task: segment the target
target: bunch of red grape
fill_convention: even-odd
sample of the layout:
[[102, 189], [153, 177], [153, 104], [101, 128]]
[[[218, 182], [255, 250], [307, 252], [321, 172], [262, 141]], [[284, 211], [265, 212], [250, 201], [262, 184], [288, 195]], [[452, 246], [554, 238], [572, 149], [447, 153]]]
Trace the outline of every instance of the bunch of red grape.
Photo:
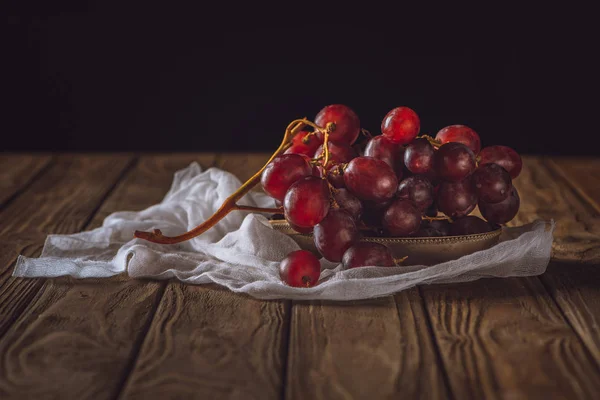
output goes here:
[[[519, 209], [520, 201], [512, 180], [518, 176], [522, 167], [521, 157], [512, 149], [505, 146], [492, 146], [481, 149], [481, 140], [475, 130], [463, 125], [451, 125], [440, 130], [435, 137], [420, 134], [420, 118], [411, 108], [400, 107], [390, 110], [381, 123], [381, 135], [373, 136], [361, 129], [359, 117], [347, 106], [336, 104], [324, 108], [317, 114], [314, 123], [321, 128], [333, 123], [334, 128], [327, 132], [323, 129], [307, 130], [298, 133], [285, 153], [273, 159], [262, 172], [261, 181], [264, 191], [283, 205], [284, 217], [293, 229], [304, 234], [312, 233], [315, 245], [321, 255], [329, 261], [340, 262], [347, 268], [375, 265], [392, 267], [396, 264], [389, 249], [382, 244], [359, 241], [361, 235], [405, 237], [464, 235], [486, 232], [513, 219]], [[280, 265], [280, 276], [288, 285], [307, 287], [317, 284], [320, 273], [320, 265], [316, 256], [308, 251], [301, 250], [291, 253]], [[485, 220], [469, 215], [477, 206]], [[365, 140], [357, 141], [363, 132]]]

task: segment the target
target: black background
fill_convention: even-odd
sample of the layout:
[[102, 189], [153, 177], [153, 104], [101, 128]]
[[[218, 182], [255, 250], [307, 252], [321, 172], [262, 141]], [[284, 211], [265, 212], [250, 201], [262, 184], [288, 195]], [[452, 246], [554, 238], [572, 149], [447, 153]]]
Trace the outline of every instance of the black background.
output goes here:
[[523, 153], [552, 154], [597, 154], [596, 148], [566, 138], [576, 134], [587, 138], [596, 135], [578, 124], [572, 97], [565, 92], [578, 77], [561, 69], [577, 61], [556, 42], [548, 43], [518, 31], [508, 20], [494, 26], [495, 34], [487, 36], [481, 28], [487, 23], [465, 25], [454, 20], [431, 21], [408, 32], [398, 29], [402, 21], [371, 26], [358, 22], [343, 24], [323, 18], [320, 23], [296, 23], [268, 17], [245, 24], [244, 10], [237, 10], [238, 19], [220, 18], [158, 8], [143, 16], [138, 9], [97, 9], [78, 2], [63, 9], [11, 10], [3, 15], [3, 86], [2, 151], [266, 151], [275, 149], [289, 120], [302, 117], [313, 118], [324, 105], [343, 102], [357, 111], [363, 127], [377, 134], [383, 117], [392, 108], [402, 105], [411, 107], [421, 116], [421, 132], [432, 134], [450, 124], [467, 124], [479, 133], [484, 145], [505, 144]]

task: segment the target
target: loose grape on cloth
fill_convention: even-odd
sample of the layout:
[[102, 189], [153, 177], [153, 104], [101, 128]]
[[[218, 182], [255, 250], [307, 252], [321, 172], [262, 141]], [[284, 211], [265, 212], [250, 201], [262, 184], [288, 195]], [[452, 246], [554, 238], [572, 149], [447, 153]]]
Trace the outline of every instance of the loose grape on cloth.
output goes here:
[[[132, 237], [135, 230], [147, 231], [157, 228], [167, 235], [180, 234], [196, 226], [212, 215], [229, 195], [239, 188], [241, 182], [233, 175], [216, 167], [203, 171], [196, 162], [186, 168], [176, 173], [171, 188], [160, 203], [138, 212], [126, 211], [115, 212], [107, 217], [100, 228], [71, 235], [48, 235], [40, 258], [19, 257], [13, 275], [19, 277], [55, 277], [69, 275], [76, 278], [100, 278], [125, 273], [133, 278], [176, 279], [189, 284], [215, 283], [260, 299], [309, 299], [352, 300], [378, 297], [401, 291], [417, 285], [468, 281], [489, 277], [531, 276], [544, 273], [550, 258], [554, 227], [554, 221], [538, 221], [518, 228], [505, 228], [498, 244], [490, 249], [474, 253], [455, 260], [431, 266], [367, 267], [343, 270], [341, 265], [321, 259], [322, 271], [318, 285], [310, 288], [292, 288], [282, 282], [279, 276], [278, 263], [289, 253], [300, 248], [293, 239], [273, 229], [264, 215], [236, 211], [231, 213], [211, 229], [194, 239], [175, 245], [156, 244]], [[250, 192], [239, 203], [260, 207], [274, 207], [274, 201], [261, 192]]]

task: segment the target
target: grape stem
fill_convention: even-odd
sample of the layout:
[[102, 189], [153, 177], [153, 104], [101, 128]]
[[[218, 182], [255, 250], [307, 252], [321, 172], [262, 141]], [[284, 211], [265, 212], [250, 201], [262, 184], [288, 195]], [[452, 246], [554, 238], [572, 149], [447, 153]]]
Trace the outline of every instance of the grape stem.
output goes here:
[[393, 260], [396, 265], [403, 263], [408, 257], [409, 256], [403, 256], [405, 257], [398, 258], [394, 258]]
[[241, 211], [258, 212], [269, 213], [283, 213], [283, 206], [274, 208], [253, 207], [253, 206], [238, 205], [236, 204], [232, 209], [232, 210]]
[[446, 220], [450, 221], [452, 220], [448, 217], [444, 216], [429, 217], [431, 216], [422, 216], [423, 221], [424, 220], [431, 221], [435, 221]]
[[329, 129], [324, 129], [311, 122], [305, 118], [292, 121], [288, 126], [285, 131], [284, 137], [279, 147], [260, 170], [224, 201], [220, 208], [209, 218], [201, 224], [191, 230], [180, 235], [171, 237], [163, 235], [159, 229], [155, 229], [150, 232], [135, 230], [134, 237], [161, 244], [176, 244], [193, 238], [203, 233], [215, 225], [230, 212], [234, 210], [242, 211], [265, 212], [279, 213], [283, 208], [264, 208], [239, 205], [236, 203], [253, 188], [260, 180], [262, 173], [268, 164], [276, 157], [281, 154], [291, 146], [291, 140], [304, 126], [308, 125], [323, 132]]
[[442, 142], [436, 139], [429, 135], [421, 135], [418, 137], [426, 139], [433, 147], [438, 148], [443, 144]]

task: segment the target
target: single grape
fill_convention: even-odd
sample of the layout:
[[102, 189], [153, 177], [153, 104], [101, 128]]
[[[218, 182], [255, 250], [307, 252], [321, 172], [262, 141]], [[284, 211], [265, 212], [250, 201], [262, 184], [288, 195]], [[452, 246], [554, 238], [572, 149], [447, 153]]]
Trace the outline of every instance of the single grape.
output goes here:
[[313, 133], [306, 131], [301, 131], [293, 137], [291, 147], [286, 150], [283, 154], [303, 154], [307, 156], [312, 157], [320, 145], [323, 144], [323, 139], [320, 133]]
[[409, 143], [418, 135], [420, 128], [420, 121], [418, 115], [411, 109], [407, 107], [398, 107], [393, 109], [384, 117], [381, 127], [382, 134], [395, 143], [403, 145]]
[[350, 108], [344, 105], [339, 104], [335, 104], [324, 107], [315, 118], [314, 122], [325, 129], [327, 123], [332, 122], [336, 124], [336, 128], [329, 136], [329, 140], [333, 142], [342, 142], [349, 145], [353, 144], [359, 136], [360, 130], [360, 121], [356, 113]]
[[402, 152], [402, 146], [394, 143], [381, 134], [370, 139], [367, 144], [364, 152], [364, 156], [376, 158], [385, 162], [395, 170], [400, 160], [399, 157]]
[[[329, 156], [329, 160], [328, 169], [337, 164], [349, 163], [353, 159], [358, 156], [352, 147], [346, 143], [342, 143], [328, 142]], [[324, 157], [323, 149], [323, 145], [321, 145], [314, 154], [314, 158]]]
[[520, 206], [520, 198], [516, 188], [513, 186], [510, 194], [504, 201], [494, 204], [490, 204], [483, 201], [479, 201], [479, 209], [482, 215], [488, 222], [498, 224], [504, 224], [515, 218]]
[[468, 147], [461, 143], [455, 142], [451, 142], [441, 146], [435, 154], [435, 166], [436, 174], [441, 178], [448, 181], [457, 182], [462, 180], [471, 174], [475, 170], [476, 166], [475, 157], [472, 151]]
[[459, 182], [443, 182], [440, 186], [437, 197], [437, 204], [440, 211], [449, 217], [454, 219], [468, 215], [473, 210], [477, 204], [477, 196], [476, 191], [471, 179], [468, 178]]
[[349, 162], [344, 171], [344, 181], [346, 188], [361, 200], [381, 202], [391, 199], [394, 195], [397, 189], [398, 181], [395, 173], [389, 165], [383, 161], [370, 157], [357, 157]]
[[483, 165], [493, 163], [498, 164], [508, 171], [512, 179], [515, 179], [520, 173], [522, 169], [522, 160], [518, 153], [510, 147], [496, 145], [498, 146], [490, 146], [481, 150], [478, 156], [479, 158], [479, 165]]
[[329, 211], [329, 189], [325, 180], [316, 177], [310, 176], [301, 179], [291, 186], [285, 196], [284, 201], [284, 212], [285, 218], [292, 224], [304, 228], [311, 227], [317, 224], [323, 220]]
[[420, 175], [414, 175], [405, 179], [399, 183], [397, 194], [397, 198], [410, 200], [421, 212], [425, 212], [434, 202], [433, 187], [429, 180], [425, 177]]
[[303, 156], [296, 154], [285, 154], [276, 157], [266, 166], [261, 176], [261, 183], [264, 190], [268, 195], [278, 200], [283, 201], [286, 193], [290, 186], [297, 181], [312, 174], [312, 167]]
[[417, 237], [439, 237], [448, 236], [450, 231], [450, 224], [448, 220], [435, 220], [431, 221], [422, 221], [420, 228], [414, 236]]
[[469, 215], [464, 217], [463, 217], [456, 220], [450, 224], [450, 235], [454, 236], [458, 236], [476, 234], [483, 233], [491, 231], [491, 226], [485, 221], [475, 216]]
[[330, 183], [336, 188], [345, 188], [344, 180], [343, 176], [344, 172], [342, 164], [337, 164], [332, 166], [329, 170], [327, 174], [327, 178]]
[[431, 173], [434, 169], [435, 150], [428, 140], [423, 138], [417, 138], [407, 145], [404, 154], [404, 164], [409, 171], [415, 174], [426, 174]]
[[340, 209], [331, 209], [326, 217], [320, 223], [316, 225], [313, 232], [314, 238], [314, 243], [319, 252], [328, 260], [334, 262], [340, 262], [345, 251], [351, 246], [359, 240], [359, 232], [352, 216], [347, 211]]
[[347, 189], [342, 188], [336, 190], [334, 194], [334, 198], [337, 203], [341, 209], [345, 210], [356, 220], [360, 219], [363, 209], [363, 204], [357, 197], [350, 193]]
[[349, 248], [344, 254], [342, 260], [343, 267], [347, 269], [368, 266], [391, 267], [396, 265], [391, 252], [389, 248], [383, 244], [372, 242], [358, 242]]
[[279, 272], [281, 280], [291, 287], [311, 287], [317, 284], [320, 276], [321, 266], [318, 258], [310, 252], [305, 250], [298, 250], [289, 253], [287, 257], [282, 260], [279, 266]]
[[421, 222], [421, 212], [416, 208], [412, 202], [402, 199], [395, 199], [392, 203], [386, 210], [383, 215], [383, 226], [392, 236], [409, 236], [415, 233], [419, 230]]
[[451, 125], [442, 129], [437, 133], [436, 138], [438, 140], [443, 144], [451, 142], [458, 142], [464, 144], [472, 150], [474, 154], [478, 154], [481, 148], [481, 141], [479, 135], [474, 130], [467, 126], [463, 125]]
[[478, 194], [479, 199], [488, 203], [497, 203], [503, 201], [509, 196], [512, 186], [512, 181], [508, 172], [502, 167], [497, 164], [484, 164], [476, 169], [472, 177], [474, 183]]

